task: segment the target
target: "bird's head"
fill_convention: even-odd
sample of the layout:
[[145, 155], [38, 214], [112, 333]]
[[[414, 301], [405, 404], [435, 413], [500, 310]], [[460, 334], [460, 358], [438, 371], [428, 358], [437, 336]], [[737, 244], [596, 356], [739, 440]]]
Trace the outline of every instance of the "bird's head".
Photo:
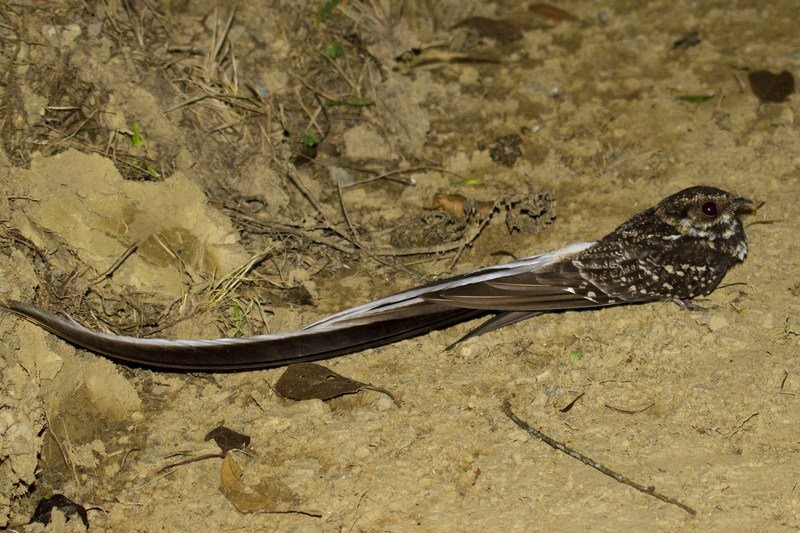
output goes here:
[[730, 251], [741, 260], [746, 253], [746, 242], [740, 215], [754, 212], [760, 207], [751, 200], [714, 187], [706, 186], [696, 186], [685, 189], [662, 200], [655, 208], [656, 214], [660, 219], [674, 228], [677, 232], [672, 238], [688, 237], [709, 240], [714, 245], [734, 244], [734, 249]]

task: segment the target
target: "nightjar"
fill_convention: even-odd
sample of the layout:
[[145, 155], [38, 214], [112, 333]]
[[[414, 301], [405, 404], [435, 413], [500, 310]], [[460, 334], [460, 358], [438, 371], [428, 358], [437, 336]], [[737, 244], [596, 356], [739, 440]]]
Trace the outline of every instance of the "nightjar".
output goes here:
[[747, 241], [740, 216], [756, 210], [752, 201], [713, 187], [697, 186], [680, 191], [630, 219], [599, 241], [574, 244], [562, 249], [479, 270], [391, 295], [329, 316], [298, 331], [243, 338], [227, 338], [211, 340], [168, 340], [117, 336], [91, 330], [66, 317], [54, 315], [29, 304], [5, 301], [1, 305], [80, 347], [124, 361], [147, 366], [191, 370], [236, 370], [280, 366], [297, 362], [328, 358], [395, 342], [489, 314], [495, 315], [456, 342], [545, 312], [590, 309], [616, 305], [671, 300], [687, 303], [693, 298], [711, 293], [733, 265], [744, 260], [747, 253]]

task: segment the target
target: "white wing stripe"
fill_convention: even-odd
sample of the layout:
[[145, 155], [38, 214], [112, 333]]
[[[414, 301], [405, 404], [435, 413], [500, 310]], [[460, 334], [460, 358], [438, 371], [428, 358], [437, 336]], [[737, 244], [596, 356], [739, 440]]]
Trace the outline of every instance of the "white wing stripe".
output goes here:
[[564, 255], [577, 253], [594, 244], [592, 241], [585, 243], [576, 243], [556, 251], [548, 253], [525, 258], [502, 265], [488, 267], [480, 269], [465, 277], [459, 277], [447, 279], [438, 284], [412, 289], [382, 298], [359, 306], [344, 310], [307, 326], [302, 330], [320, 330], [335, 326], [340, 322], [367, 315], [378, 310], [382, 312], [406, 307], [422, 301], [421, 296], [427, 294], [522, 273], [533, 272], [561, 259]]

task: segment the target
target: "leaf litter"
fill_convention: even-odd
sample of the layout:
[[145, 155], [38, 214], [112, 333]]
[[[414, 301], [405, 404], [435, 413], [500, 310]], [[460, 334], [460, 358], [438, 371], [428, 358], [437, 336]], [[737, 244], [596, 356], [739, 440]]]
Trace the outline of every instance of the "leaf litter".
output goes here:
[[384, 388], [350, 379], [335, 372], [322, 365], [311, 363], [298, 363], [287, 367], [285, 371], [278, 380], [273, 387], [276, 393], [285, 398], [295, 400], [309, 400], [313, 399], [328, 400], [344, 395], [354, 394], [364, 390], [372, 390], [387, 395], [399, 408], [400, 404], [391, 392]]

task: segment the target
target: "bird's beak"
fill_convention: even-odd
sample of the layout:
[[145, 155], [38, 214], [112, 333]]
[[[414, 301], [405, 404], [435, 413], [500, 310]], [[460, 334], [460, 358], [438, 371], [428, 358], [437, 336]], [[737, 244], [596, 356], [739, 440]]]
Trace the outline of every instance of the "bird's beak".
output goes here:
[[765, 203], [764, 201], [756, 202], [750, 199], [742, 197], [734, 199], [734, 204], [736, 208], [736, 214], [751, 214], [757, 212]]

